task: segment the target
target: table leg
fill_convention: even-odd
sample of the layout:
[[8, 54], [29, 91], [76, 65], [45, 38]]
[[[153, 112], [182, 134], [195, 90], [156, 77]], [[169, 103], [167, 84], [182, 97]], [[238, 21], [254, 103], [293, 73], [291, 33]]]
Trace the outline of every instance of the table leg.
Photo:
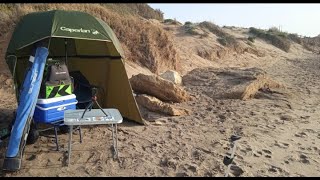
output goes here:
[[68, 152], [68, 167], [70, 163], [71, 153], [72, 138], [73, 127], [71, 124], [69, 127], [69, 137]]
[[117, 153], [115, 145], [116, 144], [115, 141], [115, 137], [114, 128], [114, 124], [111, 124], [112, 130], [112, 139], [113, 143], [114, 155], [114, 160], [115, 158]]
[[116, 152], [116, 156], [118, 160], [118, 142], [117, 138], [118, 140], [117, 135], [117, 124], [115, 124], [115, 132], [116, 146], [115, 145]]

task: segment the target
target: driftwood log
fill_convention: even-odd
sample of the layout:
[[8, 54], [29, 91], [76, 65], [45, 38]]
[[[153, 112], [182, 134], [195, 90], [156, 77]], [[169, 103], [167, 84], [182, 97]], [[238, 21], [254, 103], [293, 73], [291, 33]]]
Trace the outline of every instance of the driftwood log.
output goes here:
[[154, 75], [150, 75], [138, 74], [139, 75], [134, 75], [130, 80], [130, 81], [132, 88], [136, 93], [141, 94], [145, 94], [150, 95], [156, 97], [161, 100], [167, 102], [172, 102], [177, 103], [184, 102], [191, 99], [188, 93], [180, 86], [176, 85], [173, 83], [158, 76]]

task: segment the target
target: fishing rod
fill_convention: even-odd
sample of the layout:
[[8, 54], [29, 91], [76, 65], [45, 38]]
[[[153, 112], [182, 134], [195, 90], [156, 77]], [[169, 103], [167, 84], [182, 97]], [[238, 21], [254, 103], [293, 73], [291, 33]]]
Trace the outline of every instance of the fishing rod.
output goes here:
[[231, 162], [232, 163], [235, 156], [235, 152], [237, 144], [237, 141], [242, 138], [241, 137], [237, 135], [233, 135], [230, 137], [231, 147], [232, 145], [230, 156], [226, 155], [223, 160], [223, 164], [227, 166], [225, 174], [225, 177], [228, 177], [229, 175], [229, 171], [231, 166]]

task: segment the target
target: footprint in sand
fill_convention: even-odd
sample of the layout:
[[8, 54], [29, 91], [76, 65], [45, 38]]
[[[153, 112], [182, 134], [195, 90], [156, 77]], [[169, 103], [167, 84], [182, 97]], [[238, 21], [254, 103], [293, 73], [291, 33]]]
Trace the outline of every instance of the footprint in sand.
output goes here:
[[305, 120], [307, 121], [301, 121], [301, 123], [305, 124], [309, 124], [311, 122], [309, 121]]
[[257, 151], [257, 153], [254, 153], [254, 157], [259, 157], [263, 155], [267, 158], [272, 158], [271, 154], [272, 156], [272, 152], [271, 151], [266, 149], [262, 149], [262, 151]]
[[280, 120], [284, 121], [282, 122], [287, 121], [292, 121], [293, 119], [293, 117], [289, 115], [285, 114], [286, 115], [282, 115], [280, 116]]
[[175, 159], [170, 158], [166, 158], [160, 161], [160, 165], [163, 167], [168, 167], [173, 169], [177, 169], [178, 163]]
[[204, 177], [213, 177], [213, 173], [207, 171], [207, 172], [204, 173]]
[[276, 126], [272, 124], [268, 124], [270, 125], [266, 125], [266, 127], [272, 129], [276, 129], [277, 126]]
[[271, 151], [266, 149], [262, 149], [263, 152], [266, 153], [265, 156], [267, 158], [271, 158], [272, 151], [271, 153]]
[[254, 153], [254, 157], [260, 157], [263, 153], [261, 151], [257, 151], [257, 153]]
[[300, 157], [301, 162], [305, 164], [310, 164], [310, 161], [309, 161], [307, 156], [303, 154], [301, 154]]
[[309, 116], [300, 116], [301, 119], [309, 119], [311, 117]]
[[272, 154], [272, 152], [266, 149], [262, 149], [263, 152], [268, 154]]
[[177, 174], [176, 172], [176, 177], [188, 177], [191, 175], [189, 173], [185, 172], [178, 172]]
[[244, 160], [244, 157], [240, 155], [237, 155], [237, 158], [241, 160]]
[[252, 148], [248, 147], [244, 149], [240, 149], [241, 155], [247, 156], [251, 156], [253, 151], [252, 152]]
[[287, 164], [289, 164], [289, 161], [285, 160], [284, 162]]
[[282, 168], [271, 165], [271, 166], [268, 170], [269, 172], [274, 173], [282, 173], [280, 174], [284, 173], [287, 177], [289, 174], [289, 173], [282, 169]]
[[288, 162], [294, 162], [298, 160], [298, 157], [295, 155], [291, 155], [285, 158], [285, 160], [286, 158]]
[[185, 166], [187, 170], [192, 172], [193, 173], [198, 172], [196, 171], [200, 168], [195, 164], [191, 163], [192, 164], [188, 164]]
[[217, 147], [221, 147], [223, 144], [221, 142], [217, 141], [213, 141], [211, 144], [212, 147], [216, 148]]
[[302, 150], [306, 150], [306, 148], [304, 147], [298, 147], [298, 149]]
[[279, 172], [277, 170], [277, 168], [272, 167], [267, 170], [270, 172], [275, 173]]
[[316, 132], [312, 129], [304, 129], [308, 132], [310, 133], [314, 133]]
[[244, 170], [239, 167], [240, 166], [231, 165], [230, 169], [232, 174], [236, 177], [238, 177], [244, 173]]
[[304, 132], [299, 132], [301, 133], [296, 133], [295, 135], [296, 137], [300, 137], [303, 138], [309, 136]]
[[277, 146], [281, 148], [286, 149], [288, 148], [290, 144], [276, 141], [275, 144], [275, 146]]

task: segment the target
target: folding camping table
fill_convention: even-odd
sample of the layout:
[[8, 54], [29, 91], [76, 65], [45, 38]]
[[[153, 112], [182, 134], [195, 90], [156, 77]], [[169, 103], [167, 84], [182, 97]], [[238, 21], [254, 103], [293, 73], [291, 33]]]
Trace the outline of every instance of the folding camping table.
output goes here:
[[84, 109], [71, 110], [66, 110], [64, 114], [64, 124], [69, 126], [70, 131], [69, 132], [68, 153], [68, 165], [70, 164], [71, 152], [72, 136], [72, 132], [73, 126], [77, 125], [94, 125], [107, 124], [111, 124], [112, 130], [112, 136], [114, 153], [114, 157], [118, 157], [117, 144], [117, 124], [122, 123], [123, 119], [120, 113], [117, 109], [109, 108], [107, 109], [103, 109], [103, 111], [109, 116], [107, 116], [103, 113], [101, 109], [91, 109], [90, 111], [86, 111], [82, 119], [81, 117], [84, 111]]

